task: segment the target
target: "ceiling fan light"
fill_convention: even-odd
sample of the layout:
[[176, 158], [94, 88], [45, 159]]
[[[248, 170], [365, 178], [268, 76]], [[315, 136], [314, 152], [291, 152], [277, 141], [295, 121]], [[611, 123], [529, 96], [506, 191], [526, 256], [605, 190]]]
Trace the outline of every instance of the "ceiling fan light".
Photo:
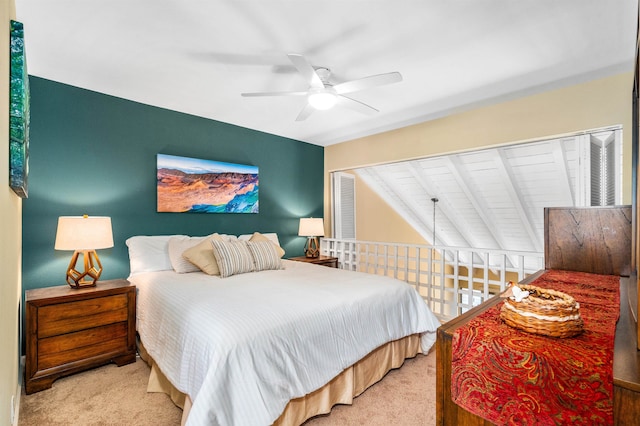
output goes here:
[[327, 92], [320, 92], [316, 93], [311, 93], [308, 97], [308, 103], [314, 108], [318, 110], [327, 110], [333, 107], [337, 102], [337, 95], [333, 93]]

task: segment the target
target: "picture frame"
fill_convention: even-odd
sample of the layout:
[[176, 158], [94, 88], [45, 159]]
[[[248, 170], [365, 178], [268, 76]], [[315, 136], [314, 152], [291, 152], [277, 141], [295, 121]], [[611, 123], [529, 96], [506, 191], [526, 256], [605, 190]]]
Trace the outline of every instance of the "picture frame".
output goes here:
[[26, 61], [23, 24], [17, 21], [10, 20], [10, 87], [9, 138], [9, 184], [15, 193], [22, 198], [28, 198], [28, 171], [30, 104], [29, 84]]
[[157, 212], [187, 213], [259, 213], [259, 170], [257, 166], [231, 163], [202, 159], [161, 154], [157, 154]]

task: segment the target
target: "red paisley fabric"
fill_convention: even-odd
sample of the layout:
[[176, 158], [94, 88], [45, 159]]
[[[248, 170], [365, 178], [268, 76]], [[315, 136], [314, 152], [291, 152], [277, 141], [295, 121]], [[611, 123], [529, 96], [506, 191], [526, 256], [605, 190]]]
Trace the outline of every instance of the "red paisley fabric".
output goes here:
[[567, 271], [548, 270], [531, 284], [542, 288], [558, 290], [573, 296], [580, 305], [580, 312], [584, 322], [584, 333], [572, 338], [562, 339], [536, 335], [515, 329], [503, 323], [499, 316], [501, 302], [455, 331], [452, 341], [452, 373], [451, 392], [453, 401], [468, 411], [499, 425], [558, 425], [562, 424], [593, 425], [613, 424], [613, 355], [616, 323], [619, 316], [619, 277]]

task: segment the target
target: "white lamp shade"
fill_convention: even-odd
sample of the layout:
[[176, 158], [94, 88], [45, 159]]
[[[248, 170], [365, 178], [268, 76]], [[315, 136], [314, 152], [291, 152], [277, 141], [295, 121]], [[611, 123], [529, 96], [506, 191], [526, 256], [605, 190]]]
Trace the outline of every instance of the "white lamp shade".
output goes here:
[[299, 225], [299, 236], [324, 236], [324, 227], [322, 218], [301, 218]]
[[55, 250], [77, 250], [79, 251], [109, 248], [114, 246], [113, 239], [111, 221], [111, 217], [87, 216], [59, 216], [55, 244]]

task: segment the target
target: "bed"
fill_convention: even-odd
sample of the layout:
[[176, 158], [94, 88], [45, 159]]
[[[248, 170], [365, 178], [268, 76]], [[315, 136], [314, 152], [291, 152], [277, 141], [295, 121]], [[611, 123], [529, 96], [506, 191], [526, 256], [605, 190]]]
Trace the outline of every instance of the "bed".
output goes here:
[[[254, 234], [237, 237], [232, 236], [200, 237], [176, 236], [136, 236], [127, 240], [131, 266], [129, 281], [137, 286], [137, 328], [142, 354], [152, 366], [150, 387], [172, 394], [172, 400], [184, 408], [183, 425], [235, 425], [300, 424], [313, 415], [328, 412], [334, 403], [346, 403], [384, 376], [389, 369], [399, 367], [405, 358], [427, 353], [435, 343], [439, 322], [416, 291], [406, 283], [391, 278], [284, 260], [275, 234]], [[220, 270], [218, 275], [208, 273], [187, 256], [195, 246], [207, 251], [212, 246]], [[254, 260], [253, 270], [228, 274], [226, 263], [242, 264], [247, 255], [233, 252], [247, 247]], [[252, 251], [259, 245], [264, 254]]]

